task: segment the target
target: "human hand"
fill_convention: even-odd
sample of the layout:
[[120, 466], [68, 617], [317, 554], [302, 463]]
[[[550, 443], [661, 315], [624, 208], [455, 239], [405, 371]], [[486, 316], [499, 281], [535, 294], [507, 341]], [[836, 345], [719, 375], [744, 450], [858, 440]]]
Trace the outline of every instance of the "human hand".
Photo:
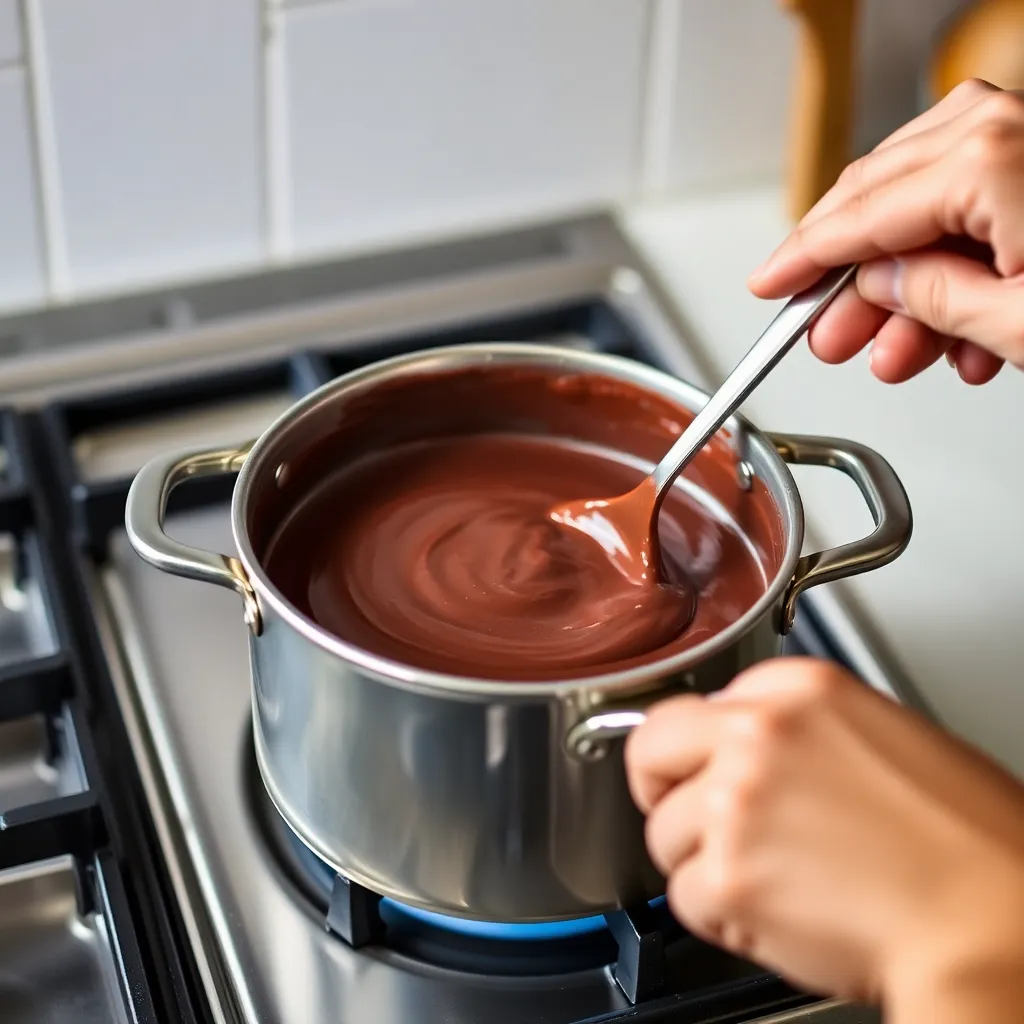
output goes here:
[[874, 338], [869, 361], [876, 378], [892, 383], [908, 380], [945, 354], [966, 382], [977, 385], [992, 379], [1005, 361], [1024, 369], [1024, 93], [1005, 92], [983, 82], [968, 81], [957, 87], [941, 102], [893, 134], [869, 154], [854, 162], [762, 267], [751, 276], [748, 286], [761, 298], [780, 298], [804, 289], [830, 267], [861, 262], [855, 287], [849, 286], [822, 315], [810, 332], [811, 349], [825, 362], [838, 363], [850, 359]]
[[[1024, 787], [983, 756], [830, 664], [807, 659], [773, 659], [745, 672], [715, 697], [679, 696], [655, 706], [626, 742], [626, 765], [632, 794], [647, 818], [647, 844], [654, 863], [668, 880], [667, 895], [674, 914], [695, 934], [776, 971], [803, 988], [856, 1000], [885, 1003], [893, 1022], [983, 1019], [966, 1013], [969, 1004], [948, 986], [985, 979], [981, 998], [994, 999], [1009, 986], [1016, 1020], [1024, 1019]], [[943, 1000], [921, 1017], [929, 997]]]

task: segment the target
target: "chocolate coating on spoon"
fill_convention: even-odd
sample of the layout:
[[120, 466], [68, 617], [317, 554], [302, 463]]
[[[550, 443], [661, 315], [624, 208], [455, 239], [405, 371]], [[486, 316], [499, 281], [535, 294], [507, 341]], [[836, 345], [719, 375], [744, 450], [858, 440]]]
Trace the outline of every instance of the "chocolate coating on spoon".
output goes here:
[[[579, 446], [580, 439], [607, 444], [608, 414], [619, 417], [616, 434], [675, 434], [682, 426], [637, 389], [598, 378], [558, 377], [539, 371], [490, 369], [472, 396], [453, 378], [444, 390], [448, 416], [431, 405], [425, 439], [390, 427], [388, 443], [376, 448], [360, 430], [356, 449], [329, 438], [294, 476], [314, 483], [313, 466], [342, 465], [319, 479], [267, 534], [262, 562], [273, 583], [299, 610], [333, 634], [365, 650], [418, 668], [509, 681], [566, 679], [628, 668], [697, 644], [734, 622], [763, 594], [776, 540], [777, 517], [766, 494], [740, 493], [720, 451], [709, 452], [702, 469], [730, 501], [717, 515], [678, 487], [668, 495], [659, 518], [660, 558], [657, 575], [637, 580], [624, 573], [589, 536], [551, 520], [551, 508], [598, 494], [624, 493], [644, 480], [645, 467], [613, 450]], [[407, 392], [391, 409], [408, 423], [423, 426], [414, 402], [440, 398], [428, 381], [385, 386]], [[735, 511], [754, 528], [748, 535], [726, 517]], [[372, 411], [358, 406], [350, 410], [349, 427]], [[527, 410], [545, 429], [538, 433], [519, 415]], [[651, 450], [664, 447], [664, 437], [651, 437]], [[544, 436], [552, 427], [569, 436]], [[519, 429], [496, 429], [501, 421]]]
[[663, 572], [657, 531], [652, 528], [656, 495], [656, 483], [649, 475], [627, 493], [614, 498], [592, 498], [578, 499], [551, 509], [548, 514], [553, 521], [579, 532], [597, 544], [626, 579], [638, 586], [657, 586]]

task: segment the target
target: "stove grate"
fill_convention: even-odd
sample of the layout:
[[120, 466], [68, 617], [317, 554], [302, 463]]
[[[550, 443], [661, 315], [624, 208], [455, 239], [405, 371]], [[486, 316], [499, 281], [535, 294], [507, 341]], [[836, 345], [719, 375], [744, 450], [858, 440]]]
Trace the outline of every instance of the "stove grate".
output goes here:
[[154, 1024], [158, 1021], [126, 883], [106, 776], [97, 758], [89, 716], [92, 704], [84, 682], [82, 655], [69, 625], [62, 574], [56, 573], [56, 520], [35, 467], [27, 421], [12, 411], [0, 410], [0, 531], [13, 541], [6, 550], [13, 556], [0, 567], [0, 617], [18, 613], [16, 598], [29, 580], [36, 589], [53, 649], [37, 656], [27, 653], [0, 660], [0, 723], [40, 718], [44, 724], [45, 746], [39, 753], [44, 773], [56, 777], [58, 757], [72, 762], [77, 791], [23, 803], [13, 794], [6, 795], [16, 803], [0, 812], [0, 871], [9, 872], [72, 858], [78, 914], [102, 914], [117, 970], [121, 998], [130, 1019], [140, 1024]]

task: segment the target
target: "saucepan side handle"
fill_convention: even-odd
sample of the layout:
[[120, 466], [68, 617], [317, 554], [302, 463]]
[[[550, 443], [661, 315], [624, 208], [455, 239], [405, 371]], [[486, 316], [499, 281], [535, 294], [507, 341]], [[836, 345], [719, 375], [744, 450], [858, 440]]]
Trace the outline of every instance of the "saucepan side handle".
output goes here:
[[627, 702], [607, 704], [595, 709], [574, 725], [567, 733], [565, 739], [565, 749], [570, 756], [579, 761], [594, 762], [604, 758], [612, 741], [623, 738], [644, 722], [648, 708], [668, 695], [659, 689], [648, 694], [640, 695]]
[[783, 459], [792, 465], [814, 465], [836, 469], [853, 479], [868, 506], [875, 524], [873, 532], [863, 538], [832, 548], [800, 557], [783, 600], [780, 633], [788, 633], [793, 624], [797, 598], [810, 587], [859, 574], [889, 564], [905, 550], [911, 538], [913, 523], [909, 500], [901, 482], [890, 464], [874, 450], [852, 441], [827, 437], [769, 434], [770, 439]]
[[164, 521], [169, 495], [177, 485], [190, 478], [238, 473], [256, 441], [251, 441], [239, 447], [211, 449], [196, 452], [167, 454], [152, 459], [138, 472], [129, 490], [125, 514], [126, 529], [133, 548], [149, 564], [167, 573], [232, 589], [243, 599], [245, 622], [256, 636], [260, 634], [262, 625], [258, 602], [244, 569], [237, 558], [192, 547], [169, 537], [164, 530]]

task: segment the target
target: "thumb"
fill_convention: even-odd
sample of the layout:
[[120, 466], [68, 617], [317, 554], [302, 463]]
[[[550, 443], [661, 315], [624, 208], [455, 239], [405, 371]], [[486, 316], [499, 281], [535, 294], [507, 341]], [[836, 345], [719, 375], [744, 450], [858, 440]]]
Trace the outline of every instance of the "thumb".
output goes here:
[[941, 335], [969, 341], [993, 354], [1018, 366], [1024, 366], [1024, 277], [1002, 278], [986, 265], [960, 255], [944, 252], [924, 252], [905, 255], [898, 259], [873, 261], [863, 265], [858, 272], [857, 287], [862, 297], [873, 304], [908, 316], [928, 326]]

